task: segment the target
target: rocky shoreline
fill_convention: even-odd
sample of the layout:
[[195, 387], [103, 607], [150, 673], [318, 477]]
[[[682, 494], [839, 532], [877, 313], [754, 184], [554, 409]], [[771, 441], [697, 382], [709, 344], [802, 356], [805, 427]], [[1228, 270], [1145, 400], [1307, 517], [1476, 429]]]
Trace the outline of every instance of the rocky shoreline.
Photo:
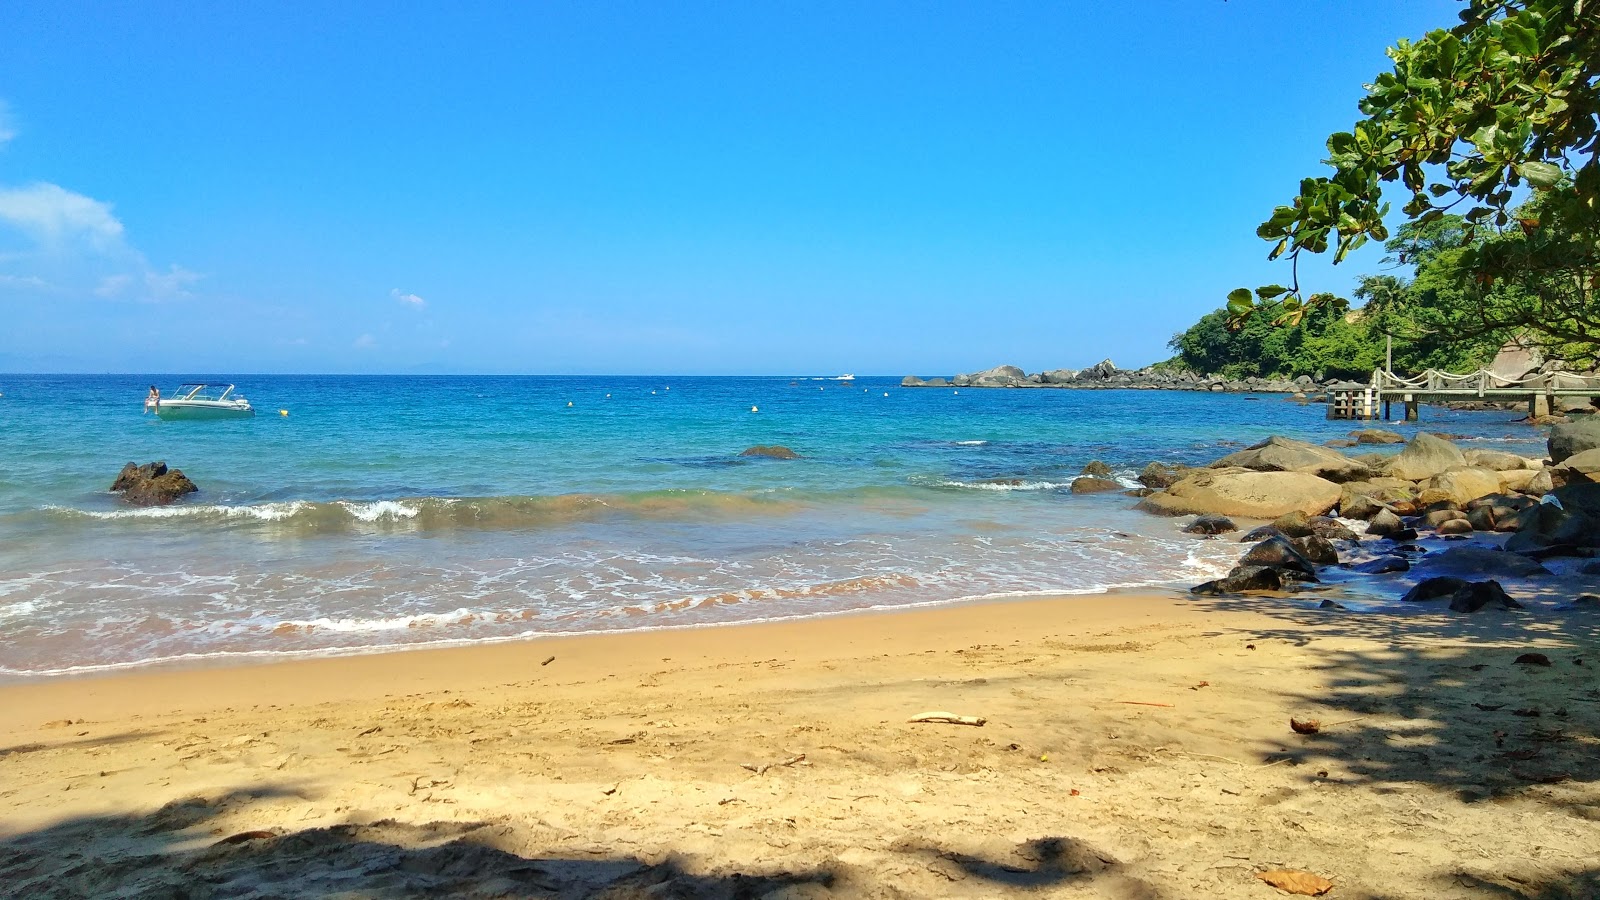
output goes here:
[[901, 387], [1119, 389], [1200, 391], [1204, 392], [1313, 394], [1346, 383], [1331, 379], [1320, 381], [1304, 375], [1294, 379], [1266, 379], [1255, 377], [1240, 379], [1153, 367], [1131, 370], [1120, 369], [1108, 359], [1086, 369], [1059, 369], [1030, 374], [1016, 366], [1004, 365], [975, 373], [925, 379], [909, 375], [902, 380]]
[[[1152, 463], [1140, 474], [1139, 509], [1160, 515], [1197, 517], [1183, 530], [1210, 538], [1242, 530], [1233, 518], [1269, 523], [1247, 531], [1240, 542], [1252, 544], [1227, 576], [1193, 587], [1195, 594], [1245, 595], [1313, 590], [1347, 572], [1383, 576], [1420, 570], [1421, 580], [1400, 585], [1409, 604], [1441, 600], [1455, 613], [1524, 608], [1500, 582], [1514, 578], [1528, 593], [1576, 607], [1600, 609], [1600, 566], [1600, 542], [1600, 420], [1588, 417], [1551, 429], [1547, 459], [1531, 459], [1503, 451], [1461, 448], [1445, 438], [1422, 431], [1408, 441], [1394, 432], [1372, 429], [1352, 433], [1358, 444], [1405, 444], [1398, 454], [1348, 454], [1326, 447], [1276, 436], [1198, 468]], [[1552, 561], [1566, 558], [1571, 565], [1553, 568]]]

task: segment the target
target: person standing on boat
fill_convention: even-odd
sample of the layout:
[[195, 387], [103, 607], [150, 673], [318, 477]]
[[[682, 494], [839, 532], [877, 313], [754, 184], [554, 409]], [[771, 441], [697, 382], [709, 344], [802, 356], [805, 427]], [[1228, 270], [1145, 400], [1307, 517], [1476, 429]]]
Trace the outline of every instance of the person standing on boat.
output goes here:
[[158, 411], [160, 402], [160, 390], [154, 385], [150, 385], [145, 407], [149, 410]]

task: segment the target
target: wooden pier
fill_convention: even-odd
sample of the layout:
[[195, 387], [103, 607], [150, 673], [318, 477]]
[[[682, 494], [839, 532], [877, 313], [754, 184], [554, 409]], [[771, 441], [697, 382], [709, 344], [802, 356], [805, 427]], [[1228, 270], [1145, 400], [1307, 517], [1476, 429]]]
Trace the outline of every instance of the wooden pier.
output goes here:
[[1328, 419], [1376, 419], [1389, 420], [1392, 403], [1403, 404], [1405, 421], [1417, 421], [1421, 402], [1484, 401], [1527, 403], [1530, 418], [1550, 415], [1559, 397], [1581, 398], [1590, 401], [1600, 396], [1600, 376], [1565, 372], [1535, 373], [1511, 379], [1483, 368], [1465, 375], [1430, 369], [1411, 379], [1379, 368], [1366, 386], [1350, 383], [1335, 385], [1328, 390]]

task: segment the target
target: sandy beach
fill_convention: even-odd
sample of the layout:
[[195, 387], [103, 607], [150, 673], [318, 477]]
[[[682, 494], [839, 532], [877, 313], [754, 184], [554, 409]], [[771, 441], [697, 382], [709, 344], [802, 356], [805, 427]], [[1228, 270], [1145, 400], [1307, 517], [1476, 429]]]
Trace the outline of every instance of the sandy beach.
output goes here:
[[[1294, 609], [1274, 602], [1111, 595], [1007, 602], [769, 624], [572, 638], [203, 670], [159, 671], [8, 686], [0, 691], [0, 878], [7, 896], [980, 897], [1006, 895], [1162, 898], [1278, 896], [1256, 873], [1287, 867], [1327, 877], [1337, 898], [1593, 897], [1600, 886], [1593, 850], [1600, 841], [1600, 617], [1360, 615]], [[930, 710], [985, 718], [983, 726], [907, 722]], [[1291, 732], [1289, 718], [1320, 720], [1320, 734]], [[1551, 666], [1514, 662], [1537, 651]]]

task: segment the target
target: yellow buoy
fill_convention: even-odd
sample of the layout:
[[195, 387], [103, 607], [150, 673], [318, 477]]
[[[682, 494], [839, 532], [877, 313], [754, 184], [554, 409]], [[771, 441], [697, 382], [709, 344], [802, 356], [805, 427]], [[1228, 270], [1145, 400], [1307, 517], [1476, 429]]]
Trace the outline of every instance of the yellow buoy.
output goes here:
[[281, 417], [286, 417], [290, 414], [287, 409], [280, 409], [279, 412]]

